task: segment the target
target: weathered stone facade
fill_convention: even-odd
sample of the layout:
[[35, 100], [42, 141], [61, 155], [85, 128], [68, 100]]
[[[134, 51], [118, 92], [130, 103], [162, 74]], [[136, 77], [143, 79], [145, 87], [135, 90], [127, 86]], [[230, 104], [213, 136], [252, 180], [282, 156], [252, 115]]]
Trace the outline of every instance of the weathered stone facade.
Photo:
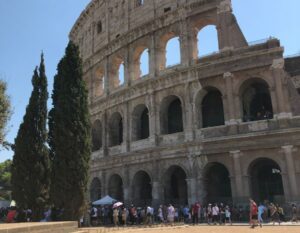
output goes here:
[[[286, 70], [283, 55], [283, 48], [278, 40], [273, 38], [250, 46], [241, 31], [233, 14], [230, 0], [96, 0], [92, 0], [75, 24], [69, 38], [78, 44], [84, 61], [84, 76], [88, 87], [93, 134], [94, 150], [91, 163], [91, 200], [109, 194], [128, 203], [134, 202], [139, 205], [151, 202], [155, 205], [166, 202], [182, 204], [198, 201], [214, 201], [219, 200], [237, 203], [245, 202], [251, 196], [257, 199], [272, 199], [279, 202], [300, 200], [300, 136], [299, 97], [294, 83]], [[197, 33], [208, 25], [215, 25], [218, 33], [219, 52], [208, 56], [197, 58]], [[180, 37], [181, 63], [172, 67], [166, 67], [166, 43], [173, 37]], [[140, 55], [145, 49], [149, 49], [149, 75], [140, 78], [139, 63]], [[118, 67], [124, 63], [124, 84], [120, 85], [118, 78]]]

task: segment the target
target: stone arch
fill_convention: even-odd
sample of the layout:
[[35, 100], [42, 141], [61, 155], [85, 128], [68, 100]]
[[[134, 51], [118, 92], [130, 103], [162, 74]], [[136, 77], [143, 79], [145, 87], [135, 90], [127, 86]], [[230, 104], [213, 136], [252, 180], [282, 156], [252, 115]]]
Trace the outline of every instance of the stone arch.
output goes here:
[[200, 29], [197, 33], [197, 57], [201, 57], [214, 53], [219, 52], [219, 48], [218, 35], [217, 29], [215, 25], [206, 25], [206, 26]]
[[117, 88], [121, 86], [125, 83], [125, 60], [122, 55], [117, 55], [112, 59], [111, 70], [111, 74], [110, 81], [111, 85], [113, 88]]
[[96, 71], [94, 75], [93, 90], [93, 96], [96, 98], [102, 96], [104, 92], [105, 77], [105, 73], [103, 68], [101, 67], [99, 67]]
[[180, 98], [174, 95], [170, 95], [170, 96], [164, 98], [162, 102], [160, 107], [161, 131], [162, 134], [170, 134], [179, 132], [183, 132], [183, 107], [182, 103], [183, 103], [180, 99]]
[[143, 170], [141, 170], [136, 173], [135, 173], [132, 184], [132, 195], [133, 201], [136, 206], [143, 206], [150, 205], [152, 202], [152, 189], [151, 178], [149, 174], [145, 171]]
[[283, 201], [284, 194], [284, 190], [282, 176], [282, 170], [278, 163], [272, 159], [268, 158], [258, 158], [251, 162], [248, 168], [248, 174], [250, 178], [250, 188], [252, 197], [256, 200], [262, 201], [267, 200], [274, 202], [274, 201], [279, 202]]
[[135, 50], [133, 57], [133, 79], [136, 80], [140, 78], [149, 74], [150, 61], [149, 50], [146, 46], [138, 46]]
[[95, 151], [101, 150], [99, 149], [102, 148], [102, 124], [100, 120], [96, 120], [93, 125], [92, 128], [92, 149], [93, 153]]
[[146, 105], [142, 104], [136, 106], [132, 114], [132, 140], [135, 141], [145, 139], [149, 137], [149, 111]]
[[174, 166], [169, 167], [165, 173], [163, 182], [164, 184], [164, 194], [165, 202], [180, 205], [186, 205], [188, 202], [188, 198], [187, 183], [186, 178], [187, 180], [187, 174], [185, 170], [180, 166], [176, 165], [172, 165]]
[[[167, 66], [171, 66], [175, 65], [179, 63], [180, 64], [181, 63], [180, 38], [178, 33], [172, 32], [168, 32], [161, 36], [159, 42], [159, 48], [157, 52], [158, 54], [158, 66], [159, 70], [164, 70]], [[167, 49], [168, 45], [172, 47], [174, 47], [173, 50], [173, 56], [174, 62], [167, 64], [167, 57], [169, 53], [168, 53]], [[178, 41], [177, 42], [174, 40], [172, 39], [176, 39]], [[171, 43], [173, 42], [174, 44]]]
[[196, 117], [198, 123], [197, 124], [198, 128], [203, 128], [224, 125], [225, 123], [224, 109], [223, 102], [222, 94], [221, 92], [218, 88], [214, 87], [208, 86], [198, 92], [195, 99], [196, 111], [197, 116]]
[[229, 171], [226, 166], [221, 163], [217, 162], [210, 162], [205, 166], [203, 174], [205, 187], [207, 196], [206, 197], [206, 201], [209, 202], [223, 202], [228, 203], [232, 201], [232, 195], [231, 184], [230, 175]]
[[243, 121], [245, 122], [250, 121], [254, 121], [268, 119], [273, 119], [273, 109], [271, 95], [268, 84], [265, 80], [258, 78], [252, 78], [247, 80], [241, 85], [239, 94], [240, 92], [241, 107], [243, 115]]
[[109, 146], [114, 146], [121, 145], [123, 142], [123, 119], [120, 113], [119, 112], [115, 112], [115, 113], [111, 115], [109, 122]]
[[114, 174], [110, 176], [108, 184], [108, 194], [113, 198], [119, 201], [123, 201], [124, 199], [123, 184], [123, 180], [121, 176], [117, 174]]
[[[199, 33], [203, 32], [203, 28], [205, 31], [205, 28], [210, 27], [217, 27], [216, 17], [213, 16], [208, 14], [207, 16], [200, 15], [193, 18], [190, 24], [191, 26], [190, 30], [192, 47], [193, 59], [197, 59], [199, 56], [198, 57], [199, 52], [198, 45], [202, 40], [203, 39], [199, 38]], [[218, 30], [217, 31], [217, 38], [216, 38], [218, 41], [218, 48], [220, 47], [219, 44], [220, 44], [219, 41], [220, 36]], [[204, 55], [207, 53], [201, 53]]]
[[90, 185], [90, 201], [93, 202], [101, 198], [101, 189], [102, 185], [101, 187], [101, 182], [99, 178], [93, 178], [93, 179]]

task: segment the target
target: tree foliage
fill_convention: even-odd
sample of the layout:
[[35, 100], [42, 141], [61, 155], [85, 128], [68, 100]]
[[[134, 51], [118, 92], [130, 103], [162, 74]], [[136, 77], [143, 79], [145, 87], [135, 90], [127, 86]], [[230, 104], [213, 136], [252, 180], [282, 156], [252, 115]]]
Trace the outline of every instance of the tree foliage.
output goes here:
[[20, 126], [14, 145], [14, 154], [12, 168], [12, 198], [16, 201], [18, 206], [22, 208], [32, 208], [35, 220], [39, 220], [41, 217], [49, 198], [50, 174], [50, 165], [48, 148], [46, 144], [47, 140], [47, 132], [46, 128], [47, 118], [47, 101], [48, 97], [47, 86], [47, 80], [45, 72], [44, 60], [42, 54], [41, 59], [40, 67], [35, 69], [32, 79], [33, 90], [21, 125]]
[[82, 76], [82, 63], [79, 54], [78, 47], [70, 41], [65, 51], [65, 55], [59, 63], [57, 70], [57, 74], [54, 81], [54, 87], [52, 96], [53, 102], [53, 107], [49, 114], [49, 145], [51, 149], [52, 168], [51, 179], [51, 190], [50, 194], [52, 202], [56, 207], [64, 210], [63, 215], [63, 220], [78, 220], [85, 204], [85, 197], [87, 189], [89, 161], [91, 150], [90, 124], [88, 111], [87, 92]]
[[11, 166], [12, 162], [11, 160], [7, 160], [1, 163], [0, 164], [0, 188], [1, 186], [0, 195], [0, 200], [8, 200], [10, 199], [11, 181]]
[[10, 99], [9, 98], [6, 93], [7, 88], [6, 83], [2, 80], [0, 80], [0, 145], [4, 147], [5, 147], [9, 144], [6, 142], [5, 141], [6, 127], [10, 117], [11, 113]]

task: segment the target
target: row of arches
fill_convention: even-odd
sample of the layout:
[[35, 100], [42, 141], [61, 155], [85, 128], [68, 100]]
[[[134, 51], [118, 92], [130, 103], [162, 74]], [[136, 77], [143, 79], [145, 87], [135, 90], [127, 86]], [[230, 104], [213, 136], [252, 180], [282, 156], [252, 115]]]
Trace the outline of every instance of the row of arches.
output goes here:
[[[125, 66], [130, 67], [128, 68], [133, 70], [130, 74], [130, 78], [134, 80], [145, 77], [149, 74], [150, 70], [150, 60], [151, 52], [148, 46], [138, 46], [134, 51], [131, 64], [126, 64], [126, 60], [123, 56], [119, 54], [114, 57], [111, 61], [112, 65], [111, 64], [109, 75], [111, 80], [107, 83], [112, 85], [112, 87], [116, 88], [123, 85], [125, 81]], [[159, 59], [159, 70], [161, 70], [177, 65], [181, 63], [181, 38], [175, 33], [168, 33], [167, 35], [162, 37], [164, 42], [160, 52], [164, 58]], [[219, 50], [218, 41], [218, 37], [216, 27], [212, 25], [208, 25], [197, 32], [197, 41], [196, 52], [197, 56], [195, 58], [203, 56], [210, 53], [216, 52]], [[94, 75], [93, 88], [93, 93], [94, 97], [100, 97], [104, 92], [105, 84], [105, 69], [100, 66], [96, 71]], [[197, 27], [195, 30], [198, 31]]]
[[[278, 164], [273, 160], [265, 158], [261, 158], [252, 162], [248, 170], [249, 176], [250, 176], [251, 196], [257, 200], [268, 200], [272, 201], [279, 196], [283, 196], [284, 194], [283, 184], [281, 174], [281, 170]], [[230, 173], [226, 167], [220, 163], [215, 162], [207, 164], [203, 172], [204, 181], [205, 197], [205, 202], [232, 202], [232, 189]], [[161, 197], [165, 203], [182, 204], [180, 205], [188, 204], [188, 190], [187, 173], [181, 166], [175, 165], [168, 168], [160, 181], [163, 191], [163, 196]], [[152, 195], [152, 180], [150, 174], [143, 170], [139, 170], [133, 177], [130, 188], [131, 189], [129, 198], [137, 205], [142, 205], [151, 204], [153, 198]], [[117, 174], [113, 174], [109, 179], [107, 193], [114, 198], [118, 200], [124, 201], [124, 183], [122, 177]], [[101, 197], [102, 191], [101, 183], [98, 178], [94, 178], [90, 187], [90, 198], [92, 202]]]
[[[264, 81], [255, 79], [255, 81], [249, 83], [246, 88], [242, 87], [241, 100], [241, 106], [243, 114], [243, 119], [245, 122], [250, 121], [254, 121], [273, 118], [273, 111], [271, 97], [268, 86]], [[204, 128], [224, 125], [225, 121], [223, 99], [221, 92], [216, 88], [205, 88], [205, 94], [202, 98], [200, 94], [195, 103], [196, 107], [197, 128]], [[171, 134], [185, 131], [184, 130], [184, 116], [185, 110], [183, 101], [178, 96], [170, 95], [162, 100], [159, 111], [160, 125], [160, 134]], [[146, 139], [150, 136], [150, 127], [149, 110], [147, 106], [142, 103], [134, 108], [130, 118], [131, 122], [131, 140], [136, 141]], [[124, 126], [123, 117], [120, 112], [116, 112], [110, 116], [108, 123], [108, 129], [109, 141], [108, 146], [116, 146], [122, 144], [123, 140], [123, 132]], [[93, 151], [99, 150], [102, 146], [102, 124], [100, 120], [96, 120], [92, 129], [93, 147]]]

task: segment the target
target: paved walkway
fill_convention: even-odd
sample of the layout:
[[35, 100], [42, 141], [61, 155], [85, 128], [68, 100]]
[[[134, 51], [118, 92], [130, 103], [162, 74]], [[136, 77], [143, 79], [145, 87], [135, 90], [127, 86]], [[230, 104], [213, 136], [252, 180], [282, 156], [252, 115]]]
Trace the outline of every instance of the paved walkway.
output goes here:
[[298, 224], [292, 223], [284, 223], [279, 226], [277, 225], [273, 226], [273, 224], [264, 224], [262, 228], [258, 227], [251, 229], [248, 224], [237, 224], [222, 226], [217, 225], [215, 226], [209, 226], [206, 224], [200, 224], [195, 226], [191, 225], [178, 225], [174, 226], [162, 225], [154, 225], [150, 227], [139, 226], [127, 227], [117, 227], [105, 228], [101, 227], [87, 228], [81, 229], [90, 233], [101, 233], [110, 232], [114, 231], [120, 233], [164, 233], [202, 233], [200, 232], [209, 233], [244, 233], [256, 231], [267, 233], [300, 233], [300, 221]]

